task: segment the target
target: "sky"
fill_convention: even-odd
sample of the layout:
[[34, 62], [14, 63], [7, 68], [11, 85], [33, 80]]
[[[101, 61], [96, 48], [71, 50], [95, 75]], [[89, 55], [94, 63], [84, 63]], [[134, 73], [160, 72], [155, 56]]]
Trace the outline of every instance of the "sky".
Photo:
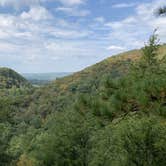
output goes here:
[[153, 32], [155, 28], [157, 28], [161, 43], [166, 43], [166, 17], [156, 17], [155, 12], [158, 7], [166, 4], [166, 0], [0, 0], [0, 67], [9, 67], [21, 73], [71, 72], [73, 72], [81, 70], [86, 67], [96, 63], [106, 58], [124, 51], [141, 48]]

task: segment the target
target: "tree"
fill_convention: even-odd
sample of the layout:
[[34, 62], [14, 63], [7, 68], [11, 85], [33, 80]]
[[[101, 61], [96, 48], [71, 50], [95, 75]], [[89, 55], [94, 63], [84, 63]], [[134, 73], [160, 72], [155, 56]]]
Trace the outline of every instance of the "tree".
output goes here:
[[166, 15], [166, 6], [162, 7], [160, 7], [157, 11], [157, 16], [161, 16]]
[[92, 147], [89, 160], [89, 166], [109, 166], [113, 165], [120, 166], [165, 166], [166, 162], [165, 159], [166, 145], [165, 147], [166, 135], [165, 137], [166, 131], [166, 126], [158, 119], [150, 118], [146, 117], [141, 119], [141, 116], [136, 117], [132, 117], [128, 116], [127, 118], [122, 121], [118, 122], [116, 125], [112, 124], [109, 125], [95, 135], [92, 140]]

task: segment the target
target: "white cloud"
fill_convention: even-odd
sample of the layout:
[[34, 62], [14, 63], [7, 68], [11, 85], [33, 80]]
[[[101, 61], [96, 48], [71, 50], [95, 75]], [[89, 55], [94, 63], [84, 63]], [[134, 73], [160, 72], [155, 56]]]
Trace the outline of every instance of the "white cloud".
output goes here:
[[105, 23], [105, 27], [106, 26], [110, 27], [114, 29], [119, 28], [121, 28], [131, 25], [131, 26], [135, 24], [136, 23], [138, 23], [137, 17], [136, 19], [134, 16], [130, 16], [120, 21], [109, 22]]
[[166, 4], [165, 0], [154, 0], [154, 1], [147, 3], [142, 3], [137, 5], [135, 9], [135, 14], [119, 21], [113, 21], [105, 23], [105, 27], [110, 28], [110, 33], [107, 38], [108, 41], [110, 41], [110, 45], [123, 45], [125, 48], [130, 49], [139, 48], [143, 46], [145, 41], [147, 40], [150, 35], [151, 35], [155, 28], [158, 28], [158, 32], [159, 36], [160, 37], [162, 42], [166, 42], [166, 18], [164, 17], [158, 17], [154, 14], [156, 9], [160, 6]]
[[99, 23], [104, 23], [105, 22], [105, 18], [101, 16], [102, 17], [97, 17], [93, 20]]
[[107, 48], [107, 49], [113, 51], [111, 50], [116, 51], [122, 51], [126, 50], [126, 48], [121, 46], [112, 45]]
[[66, 6], [70, 6], [77, 5], [84, 4], [86, 0], [56, 0], [58, 1], [64, 5]]
[[[39, 6], [32, 6], [26, 13], [25, 11], [20, 14], [15, 15], [11, 14], [4, 14], [0, 13], [0, 66], [7, 66], [10, 62], [10, 66], [19, 71], [24, 71], [34, 72], [32, 71], [40, 72], [41, 68], [46, 71], [62, 71], [64, 65], [59, 65], [61, 60], [65, 61], [66, 60], [81, 58], [89, 56], [90, 62], [93, 57], [93, 52], [99, 52], [99, 46], [94, 46], [91, 48], [86, 45], [89, 41], [86, 37], [91, 35], [92, 32], [81, 26], [77, 23], [71, 21], [69, 22], [63, 19], [59, 18], [53, 17], [49, 11], [43, 7]], [[74, 68], [80, 69], [79, 64]], [[58, 68], [54, 68], [56, 63], [58, 64]], [[96, 45], [93, 42], [88, 45]], [[45, 68], [47, 65], [47, 70]], [[95, 48], [98, 47], [98, 49]]]
[[116, 3], [118, 4], [114, 4], [113, 3], [112, 8], [128, 8], [136, 6], [136, 3]]
[[56, 11], [59, 11], [64, 13], [70, 16], [77, 16], [82, 17], [86, 16], [90, 14], [90, 11], [88, 10], [81, 9], [74, 7], [75, 8], [71, 7], [60, 7], [56, 8]]
[[38, 5], [41, 0], [0, 0], [0, 6], [6, 7], [4, 6], [9, 6], [13, 7], [17, 9], [23, 6], [27, 6], [27, 7], [31, 6]]
[[24, 7], [29, 7], [41, 5], [43, 3], [50, 2], [50, 1], [54, 2], [58, 2], [65, 6], [77, 6], [83, 4], [85, 4], [86, 0], [0, 0], [0, 6], [5, 7], [7, 6], [12, 7], [16, 9], [18, 9]]
[[53, 35], [54, 37], [66, 39], [74, 39], [83, 38], [88, 36], [92, 33], [90, 31], [86, 31], [80, 30], [82, 31], [76, 30], [66, 30], [68, 29], [64, 30], [66, 29], [56, 28], [48, 27], [48, 31], [47, 29], [48, 34]]
[[29, 19], [37, 21], [43, 20], [47, 20], [52, 18], [53, 16], [52, 17], [51, 13], [49, 13], [46, 9], [46, 8], [39, 6], [35, 6], [37, 7], [32, 7], [28, 12], [24, 12], [21, 14], [21, 18], [24, 19]]

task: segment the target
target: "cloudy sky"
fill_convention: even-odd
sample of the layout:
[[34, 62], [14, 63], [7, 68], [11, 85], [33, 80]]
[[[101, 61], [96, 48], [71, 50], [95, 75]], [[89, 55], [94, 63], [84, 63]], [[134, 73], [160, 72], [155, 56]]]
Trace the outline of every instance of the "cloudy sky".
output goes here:
[[60, 72], [69, 71], [71, 72], [80, 70], [105, 58], [120, 52], [142, 47], [144, 43], [155, 28], [157, 28], [162, 42], [166, 42], [166, 17], [156, 17], [154, 13], [157, 8], [162, 5], [166, 5], [166, 0], [0, 0], [0, 66], [10, 67], [21, 73], [40, 72]]

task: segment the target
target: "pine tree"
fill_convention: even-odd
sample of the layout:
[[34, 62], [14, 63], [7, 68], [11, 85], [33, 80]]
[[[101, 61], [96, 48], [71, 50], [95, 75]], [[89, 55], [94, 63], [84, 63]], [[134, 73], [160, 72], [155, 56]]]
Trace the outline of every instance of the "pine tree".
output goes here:
[[157, 15], [160, 16], [166, 15], [166, 6], [162, 7], [160, 7], [157, 11]]

